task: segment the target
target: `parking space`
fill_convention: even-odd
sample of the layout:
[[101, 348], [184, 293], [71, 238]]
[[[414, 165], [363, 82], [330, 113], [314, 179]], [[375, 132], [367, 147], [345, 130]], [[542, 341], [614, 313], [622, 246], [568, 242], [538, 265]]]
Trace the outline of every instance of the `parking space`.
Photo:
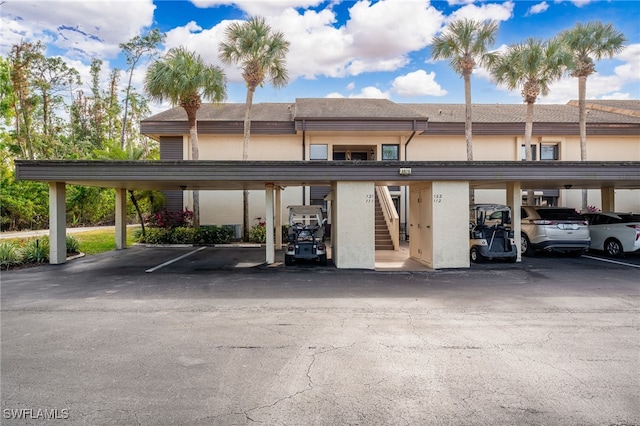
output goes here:
[[57, 410], [61, 424], [185, 424], [190, 425], [307, 424], [312, 425], [345, 424], [399, 425], [412, 424], [640, 424], [639, 330], [640, 292], [638, 268], [591, 259], [538, 256], [516, 264], [493, 262], [460, 269], [407, 272], [341, 270], [307, 263], [286, 268], [281, 259], [269, 267], [263, 263], [264, 250], [257, 248], [132, 247], [128, 249], [77, 259], [62, 265], [49, 265], [2, 272], [1, 374], [3, 424], [33, 424], [41, 420], [23, 418], [43, 410]]

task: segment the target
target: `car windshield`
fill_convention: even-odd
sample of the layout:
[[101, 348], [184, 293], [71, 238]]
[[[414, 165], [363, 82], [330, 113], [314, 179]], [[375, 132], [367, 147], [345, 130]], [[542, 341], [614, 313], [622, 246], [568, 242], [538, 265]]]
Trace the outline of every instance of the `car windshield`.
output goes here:
[[584, 217], [582, 216], [573, 209], [537, 209], [537, 213], [539, 214], [541, 219], [550, 220], [566, 220], [583, 221]]

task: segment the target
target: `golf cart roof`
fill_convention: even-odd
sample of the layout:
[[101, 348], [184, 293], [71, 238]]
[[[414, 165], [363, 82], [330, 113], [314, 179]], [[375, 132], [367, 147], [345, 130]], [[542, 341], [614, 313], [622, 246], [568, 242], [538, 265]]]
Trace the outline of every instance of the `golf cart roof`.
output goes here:
[[295, 205], [287, 207], [291, 213], [298, 215], [306, 215], [317, 214], [322, 216], [322, 206], [314, 205]]
[[470, 206], [471, 211], [472, 210], [485, 211], [510, 211], [511, 209], [509, 206], [500, 204], [475, 204]]

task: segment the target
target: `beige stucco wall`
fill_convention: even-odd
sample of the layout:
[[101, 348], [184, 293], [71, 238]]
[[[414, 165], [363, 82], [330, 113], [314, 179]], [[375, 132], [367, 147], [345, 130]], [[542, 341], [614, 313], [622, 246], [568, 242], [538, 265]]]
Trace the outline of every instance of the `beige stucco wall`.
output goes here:
[[[249, 147], [249, 160], [275, 161], [294, 160], [302, 160], [302, 141], [301, 136], [295, 135], [252, 135]], [[199, 149], [200, 159], [205, 160], [242, 160], [243, 135], [224, 135], [220, 136], [208, 135], [199, 136]]]
[[[307, 132], [304, 140], [305, 158], [309, 159], [309, 147], [313, 144], [325, 144], [328, 148], [327, 157], [331, 160], [333, 148], [349, 146], [374, 147], [375, 160], [381, 160], [382, 144], [398, 144], [401, 161], [405, 159], [405, 148], [407, 153], [406, 159], [410, 161], [466, 161], [466, 145], [464, 136], [416, 136], [407, 144], [410, 133], [401, 135], [395, 134], [356, 132], [331, 133], [327, 132]], [[203, 191], [201, 195], [201, 218], [203, 224], [236, 224], [242, 222], [241, 191]], [[301, 160], [303, 155], [302, 133], [295, 135], [252, 135], [248, 157], [253, 160]], [[640, 136], [615, 137], [603, 136], [588, 136], [588, 159], [596, 161], [640, 161]], [[473, 136], [474, 159], [478, 161], [510, 161], [519, 160], [524, 138], [520, 135], [499, 136]], [[204, 160], [241, 160], [243, 135], [199, 135], [200, 158]], [[535, 135], [532, 140], [533, 145], [558, 143], [560, 161], [580, 161], [580, 145], [578, 136], [550, 135], [540, 137]], [[614, 190], [615, 209], [619, 211], [640, 211], [640, 190]], [[476, 202], [506, 203], [506, 190], [478, 190], [476, 194]], [[250, 195], [250, 218], [264, 217], [264, 191], [252, 191]], [[560, 205], [579, 208], [581, 203], [581, 190], [562, 190], [559, 199]], [[302, 204], [302, 188], [286, 188], [283, 194], [283, 208], [290, 204]], [[589, 204], [601, 208], [602, 204], [600, 190], [589, 190]], [[185, 136], [184, 153], [186, 158], [190, 157], [189, 136]], [[188, 191], [185, 195], [185, 205], [191, 205]], [[282, 217], [285, 224], [288, 216], [285, 208]], [[401, 222], [407, 216], [400, 211]], [[409, 203], [402, 200], [402, 208]], [[309, 190], [305, 195], [308, 203]]]

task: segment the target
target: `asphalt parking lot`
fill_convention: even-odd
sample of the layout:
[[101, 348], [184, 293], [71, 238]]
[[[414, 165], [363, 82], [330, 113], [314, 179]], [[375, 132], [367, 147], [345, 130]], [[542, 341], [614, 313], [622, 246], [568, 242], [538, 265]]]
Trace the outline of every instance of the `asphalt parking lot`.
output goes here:
[[263, 249], [132, 248], [76, 259], [64, 265], [26, 268], [1, 273], [1, 358], [2, 424], [42, 424], [46, 417], [54, 418], [46, 424], [239, 425], [257, 424], [280, 425], [621, 425], [640, 424], [640, 258], [632, 255], [615, 264], [594, 254], [579, 258], [540, 256], [514, 264], [497, 262], [474, 265], [469, 269], [413, 272], [348, 271], [308, 264], [291, 267], [262, 265]]

